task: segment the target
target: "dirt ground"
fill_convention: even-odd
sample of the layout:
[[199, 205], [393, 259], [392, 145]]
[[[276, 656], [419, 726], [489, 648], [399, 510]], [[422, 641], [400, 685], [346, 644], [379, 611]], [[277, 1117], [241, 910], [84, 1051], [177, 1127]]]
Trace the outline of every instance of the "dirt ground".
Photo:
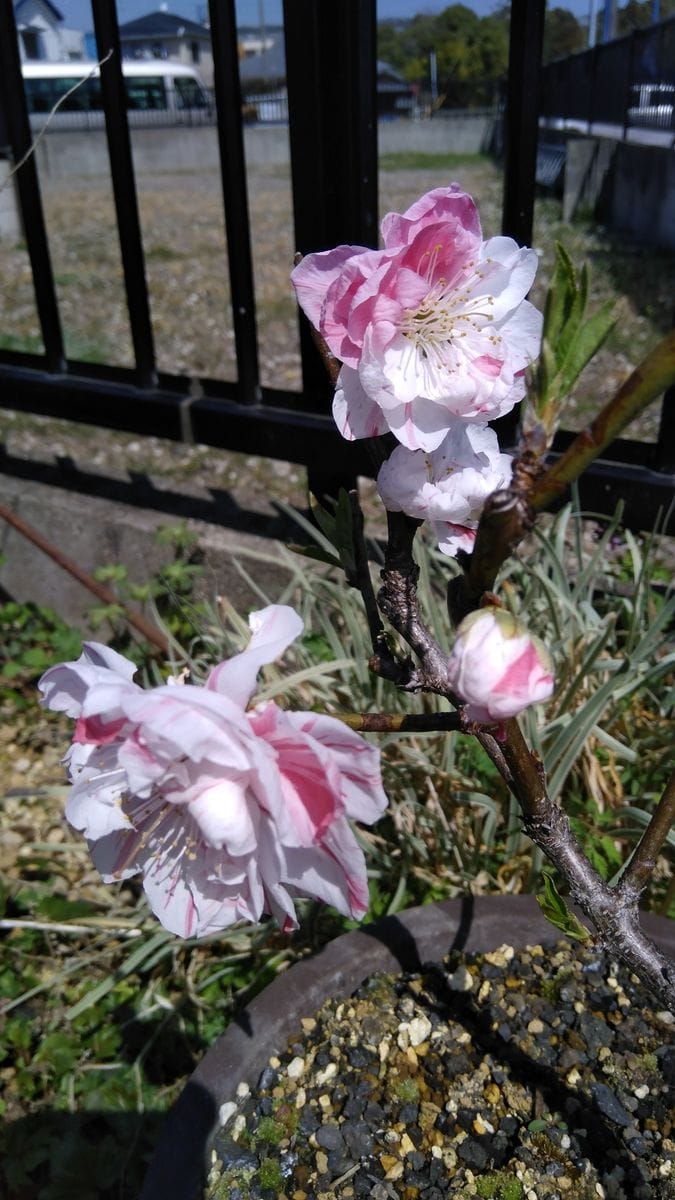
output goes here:
[[[158, 367], [163, 371], [234, 380], [236, 371], [219, 173], [206, 172], [140, 175], [138, 186]], [[575, 262], [591, 261], [591, 307], [614, 295], [620, 300], [618, 327], [580, 381], [563, 424], [580, 428], [602, 400], [607, 398], [669, 326], [673, 256], [635, 247], [590, 224], [561, 227], [559, 202], [547, 198], [537, 203], [534, 241], [542, 262], [532, 299], [541, 306], [552, 267], [555, 241], [563, 239]], [[112, 198], [107, 176], [53, 182], [44, 188], [44, 201], [68, 355], [88, 361], [132, 365], [132, 356]], [[288, 277], [294, 253], [289, 175], [284, 167], [257, 167], [250, 170], [249, 190], [262, 383], [268, 386], [299, 390], [300, 372], [296, 309]], [[158, 438], [142, 439], [4, 412], [0, 412], [0, 438], [10, 453], [26, 455], [62, 453], [120, 470], [148, 470], [209, 483], [216, 470], [230, 486], [242, 467], [239, 456], [226, 456], [203, 447], [175, 447]], [[479, 158], [447, 174], [436, 169], [383, 170], [380, 179], [380, 211], [402, 210], [425, 191], [455, 178], [477, 199], [486, 236], [499, 231], [502, 175], [490, 161]], [[41, 350], [41, 345], [26, 247], [0, 244], [0, 345], [21, 350]], [[655, 439], [659, 414], [654, 410], [641, 419], [636, 431], [645, 440]], [[298, 472], [283, 465], [276, 469], [292, 485]], [[255, 475], [258, 469], [245, 458], [243, 466]]]

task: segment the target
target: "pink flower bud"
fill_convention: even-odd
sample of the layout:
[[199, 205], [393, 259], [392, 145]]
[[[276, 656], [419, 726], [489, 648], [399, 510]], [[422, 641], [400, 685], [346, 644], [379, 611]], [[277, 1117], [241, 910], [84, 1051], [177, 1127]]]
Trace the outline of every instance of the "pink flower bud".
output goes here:
[[550, 697], [555, 686], [550, 658], [544, 645], [510, 614], [496, 607], [486, 607], [470, 614], [459, 625], [449, 664], [453, 687], [465, 706], [466, 715], [473, 720], [484, 723], [501, 722], [513, 716], [531, 704], [543, 701]]

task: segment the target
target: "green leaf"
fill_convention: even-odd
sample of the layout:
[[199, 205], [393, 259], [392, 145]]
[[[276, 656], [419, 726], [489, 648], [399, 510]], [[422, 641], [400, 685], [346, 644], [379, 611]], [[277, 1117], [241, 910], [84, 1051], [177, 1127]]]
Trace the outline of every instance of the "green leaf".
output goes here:
[[544, 886], [544, 893], [535, 896], [543, 914], [550, 923], [570, 937], [577, 940], [586, 940], [591, 937], [590, 932], [569, 909], [561, 896], [551, 875], [543, 873], [542, 878]]
[[562, 330], [567, 321], [576, 291], [575, 271], [569, 255], [560, 243], [555, 243], [556, 261], [551, 283], [546, 297], [544, 319], [544, 335], [551, 346], [555, 346]]
[[351, 503], [348, 492], [342, 487], [339, 493], [335, 516], [335, 531], [336, 547], [340, 556], [341, 563], [346, 573], [353, 574], [355, 570], [355, 561], [353, 515]]
[[294, 553], [332, 566], [340, 567], [341, 563], [339, 558], [318, 546], [302, 546], [295, 544], [288, 544], [287, 548]]
[[94, 578], [100, 582], [120, 582], [126, 580], [128, 572], [125, 564], [111, 564], [106, 566], [101, 566], [94, 571]]
[[45, 896], [40, 901], [35, 910], [38, 916], [59, 922], [65, 922], [71, 920], [76, 920], [99, 913], [98, 906], [86, 900], [69, 900], [59, 896]]
[[569, 393], [581, 372], [603, 343], [616, 322], [615, 310], [616, 306], [614, 300], [608, 300], [601, 308], [585, 321], [577, 331], [560, 369], [561, 373], [559, 391], [562, 398]]
[[110, 605], [95, 606], [89, 610], [88, 616], [90, 624], [93, 628], [97, 628], [107, 621], [113, 622], [124, 615], [124, 607], [120, 604], [108, 604]]

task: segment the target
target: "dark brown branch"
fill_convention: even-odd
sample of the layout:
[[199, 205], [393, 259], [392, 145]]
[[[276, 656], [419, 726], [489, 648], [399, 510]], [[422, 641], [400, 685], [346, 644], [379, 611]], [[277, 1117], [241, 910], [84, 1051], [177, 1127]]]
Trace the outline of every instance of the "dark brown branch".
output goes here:
[[505, 489], [493, 493], [485, 503], [479, 524], [473, 551], [470, 557], [462, 556], [459, 561], [463, 567], [463, 573], [451, 580], [448, 586], [448, 607], [452, 621], [457, 624], [470, 612], [479, 606], [484, 593], [492, 591], [498, 571], [532, 525], [532, 515], [524, 498], [516, 489]]
[[670, 830], [675, 822], [675, 772], [672, 773], [663, 794], [639, 843], [631, 860], [624, 871], [618, 889], [628, 899], [636, 901], [651, 878], [658, 856]]
[[426, 733], [455, 731], [461, 728], [461, 716], [456, 712], [429, 714], [389, 714], [385, 713], [357, 714], [332, 714], [339, 720], [357, 732], [400, 733]]
[[502, 745], [503, 755], [513, 777], [512, 787], [523, 813], [525, 831], [558, 869], [568, 885], [571, 898], [595, 926], [599, 940], [606, 949], [619, 955], [666, 1008], [675, 1013], [675, 964], [663, 954], [641, 929], [637, 901], [639, 893], [627, 895], [619, 888], [610, 888], [591, 865], [572, 832], [567, 816], [548, 796], [540, 762], [529, 750], [515, 719], [506, 723], [506, 737]]
[[95, 596], [106, 605], [115, 605], [122, 609], [122, 618], [167, 658], [169, 654], [169, 643], [165, 635], [140, 613], [130, 607], [118, 598], [113, 591], [95, 579], [87, 572], [16, 513], [5, 505], [0, 505], [0, 517], [15, 528], [21, 535], [31, 542]]
[[382, 586], [378, 594], [379, 607], [391, 624], [406, 642], [420, 661], [420, 667], [411, 667], [408, 678], [401, 683], [405, 689], [412, 691], [426, 690], [445, 695], [454, 702], [448, 668], [448, 655], [439, 646], [426, 627], [421, 613], [417, 591], [419, 569], [413, 558], [412, 548], [416, 532], [421, 522], [402, 513], [387, 512], [389, 535], [384, 564], [381, 574]]

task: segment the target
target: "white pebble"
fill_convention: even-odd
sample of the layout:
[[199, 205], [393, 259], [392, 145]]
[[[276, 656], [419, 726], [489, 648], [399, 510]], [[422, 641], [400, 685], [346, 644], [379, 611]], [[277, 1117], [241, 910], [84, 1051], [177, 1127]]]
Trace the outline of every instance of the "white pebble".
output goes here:
[[417, 1016], [412, 1019], [409, 1024], [409, 1029], [410, 1043], [413, 1048], [418, 1046], [427, 1040], [432, 1028], [431, 1021], [425, 1016]]
[[322, 1086], [335, 1076], [338, 1070], [336, 1062], [330, 1062], [324, 1069], [318, 1072], [315, 1078], [315, 1082], [318, 1086]]
[[649, 1093], [649, 1088], [647, 1084], [643, 1084], [633, 1090], [633, 1094], [636, 1098], [641, 1099], [645, 1098]]
[[287, 1068], [287, 1074], [289, 1078], [294, 1079], [299, 1078], [304, 1073], [305, 1067], [305, 1061], [303, 1057], [297, 1056], [292, 1059]]
[[243, 1099], [247, 1098], [250, 1094], [250, 1087], [246, 1081], [242, 1081], [237, 1085], [236, 1094], [239, 1099]]
[[237, 1112], [238, 1108], [236, 1103], [232, 1101], [228, 1101], [221, 1105], [219, 1111], [219, 1119], [220, 1125], [224, 1127]]

